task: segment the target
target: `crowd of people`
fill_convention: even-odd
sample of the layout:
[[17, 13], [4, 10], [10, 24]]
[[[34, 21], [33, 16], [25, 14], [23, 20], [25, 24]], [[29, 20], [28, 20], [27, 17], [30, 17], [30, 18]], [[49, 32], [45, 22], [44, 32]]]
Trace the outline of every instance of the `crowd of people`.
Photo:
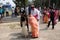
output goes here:
[[9, 8], [11, 9], [7, 8], [6, 8], [2, 6], [0, 6], [0, 23], [2, 23], [2, 22], [3, 17], [7, 16], [5, 17], [11, 16], [12, 17], [16, 17], [20, 15], [20, 13], [19, 15], [20, 11], [19, 7], [13, 8], [15, 7]]
[[[17, 7], [14, 9], [12, 8], [12, 17], [16, 17], [20, 15], [21, 16], [21, 20], [20, 21], [21, 23], [20, 23], [23, 31], [23, 33], [25, 36], [28, 35], [28, 31], [29, 31], [29, 24], [31, 26], [31, 33], [32, 33], [32, 36], [33, 38], [38, 38], [39, 37], [40, 18], [42, 16], [41, 20], [42, 19], [42, 23], [47, 23], [47, 27], [46, 27], [47, 30], [49, 28], [51, 22], [52, 22], [52, 29], [54, 29], [54, 26], [57, 24], [58, 21], [60, 21], [60, 10], [56, 9], [53, 8], [53, 7], [46, 8], [45, 6], [43, 10], [41, 9], [41, 7], [38, 8], [35, 8], [34, 4], [30, 5], [28, 7], [26, 7], [26, 9], [24, 9], [24, 7], [21, 8]], [[4, 8], [0, 7], [0, 21], [2, 22], [2, 18], [4, 17], [4, 13], [5, 11]], [[8, 11], [6, 11], [6, 16], [9, 16], [9, 14]], [[24, 27], [27, 26], [27, 28]], [[26, 30], [26, 29], [28, 29]], [[28, 31], [27, 30], [28, 30]]]
[[[43, 10], [41, 10], [41, 8], [40, 8], [40, 11], [39, 8], [35, 8], [35, 6], [34, 5], [31, 5], [27, 7], [24, 12], [23, 11], [21, 16], [21, 24], [24, 23], [24, 21], [27, 22], [27, 25], [30, 25], [31, 26], [31, 33], [32, 33], [32, 36], [33, 38], [39, 37], [39, 27], [41, 26], [39, 24], [40, 24], [40, 18], [41, 16], [43, 17], [41, 18], [42, 19], [42, 23], [47, 23], [47, 26], [46, 29], [48, 29], [49, 27], [51, 22], [52, 22], [52, 31], [54, 29], [54, 26], [57, 24], [58, 21], [60, 21], [60, 15], [59, 15], [60, 14], [58, 9], [55, 9], [53, 7], [46, 8], [45, 6]], [[27, 28], [29, 32], [29, 26], [27, 26]], [[21, 25], [21, 27], [25, 27]], [[26, 14], [24, 12], [26, 12]], [[25, 21], [25, 20], [27, 20], [27, 21]], [[24, 30], [23, 28], [22, 30]], [[26, 18], [28, 18], [26, 19]], [[24, 15], [24, 16], [23, 15]], [[27, 19], [28, 19], [28, 20]], [[26, 34], [25, 34], [26, 35]]]
[[49, 27], [51, 22], [52, 22], [52, 28], [53, 30], [56, 23], [57, 25], [59, 14], [59, 13], [58, 9], [53, 9], [53, 7], [49, 7], [49, 9], [44, 8], [43, 17], [43, 21], [44, 23], [48, 23], [47, 28]]

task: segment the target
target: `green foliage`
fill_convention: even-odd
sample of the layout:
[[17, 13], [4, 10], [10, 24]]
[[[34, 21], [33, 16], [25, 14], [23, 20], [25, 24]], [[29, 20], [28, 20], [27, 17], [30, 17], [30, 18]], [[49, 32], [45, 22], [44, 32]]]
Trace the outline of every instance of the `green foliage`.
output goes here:
[[57, 4], [56, 2], [56, 7], [60, 9], [60, 0], [56, 0]]
[[36, 7], [41, 6], [41, 0], [35, 0], [34, 3]]
[[28, 1], [29, 0], [16, 0], [17, 4], [16, 2], [16, 5], [21, 6], [27, 5]]
[[[49, 0], [35, 0], [34, 3], [36, 7], [41, 6], [42, 7], [47, 6], [45, 7], [49, 7]], [[20, 6], [28, 5], [28, 0], [16, 0], [17, 3], [16, 4]], [[55, 3], [55, 7], [60, 8], [60, 0], [50, 0], [50, 6], [53, 6], [53, 3]]]

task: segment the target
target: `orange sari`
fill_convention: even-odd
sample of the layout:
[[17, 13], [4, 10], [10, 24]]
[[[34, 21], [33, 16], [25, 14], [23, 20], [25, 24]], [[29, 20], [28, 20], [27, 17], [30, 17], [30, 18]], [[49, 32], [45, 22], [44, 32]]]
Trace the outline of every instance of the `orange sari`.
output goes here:
[[48, 16], [46, 14], [44, 17], [44, 23], [48, 23]]
[[38, 37], [39, 35], [38, 23], [35, 17], [31, 15], [29, 18], [29, 24], [31, 25], [32, 37]]

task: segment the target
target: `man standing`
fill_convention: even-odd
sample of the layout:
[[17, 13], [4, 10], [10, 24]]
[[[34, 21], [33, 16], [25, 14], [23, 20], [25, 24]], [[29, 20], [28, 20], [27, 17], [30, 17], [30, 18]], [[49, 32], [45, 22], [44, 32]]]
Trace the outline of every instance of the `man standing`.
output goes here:
[[31, 12], [31, 6], [29, 6], [31, 5], [27, 6], [25, 10], [26, 12], [27, 17], [26, 18], [27, 26], [29, 32], [29, 30], [28, 20], [28, 16]]
[[47, 28], [49, 28], [51, 21], [52, 23], [52, 29], [54, 29], [54, 22], [55, 12], [54, 12], [52, 7], [50, 7], [50, 13], [49, 11], [50, 15], [50, 18], [48, 23]]
[[24, 8], [21, 8], [20, 13], [21, 11], [21, 27], [23, 27], [23, 23], [25, 20], [25, 13]]
[[33, 4], [31, 6], [31, 13], [37, 20], [38, 22], [40, 18], [40, 13], [39, 15], [40, 11], [39, 10], [35, 8]]

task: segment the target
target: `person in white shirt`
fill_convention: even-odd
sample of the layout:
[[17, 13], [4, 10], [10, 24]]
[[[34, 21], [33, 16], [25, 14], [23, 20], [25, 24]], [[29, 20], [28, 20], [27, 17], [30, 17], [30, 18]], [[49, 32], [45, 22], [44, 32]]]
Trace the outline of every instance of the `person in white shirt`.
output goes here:
[[33, 6], [35, 5], [31, 5], [31, 13], [37, 20], [38, 22], [40, 19], [40, 11]]

